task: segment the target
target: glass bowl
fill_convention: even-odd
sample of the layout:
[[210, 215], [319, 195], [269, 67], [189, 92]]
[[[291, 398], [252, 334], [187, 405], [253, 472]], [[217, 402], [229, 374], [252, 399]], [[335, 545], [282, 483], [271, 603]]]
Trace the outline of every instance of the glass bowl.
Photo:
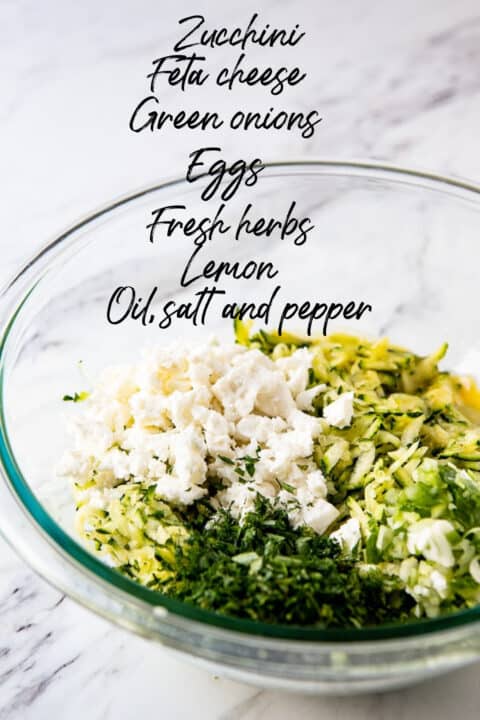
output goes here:
[[[36, 571], [69, 596], [116, 623], [215, 668], [215, 672], [258, 685], [305, 692], [350, 693], [405, 685], [471, 662], [480, 656], [480, 608], [402, 625], [363, 629], [329, 630], [275, 626], [219, 616], [166, 597], [135, 584], [98, 560], [79, 543], [72, 528], [73, 506], [70, 489], [55, 479], [54, 469], [66, 444], [65, 417], [78, 409], [61, 401], [64, 394], [86, 389], [87, 378], [106, 365], [133, 359], [144, 345], [166, 342], [181, 335], [195, 340], [213, 332], [222, 338], [232, 338], [231, 320], [221, 318], [222, 303], [265, 302], [280, 284], [268, 325], [275, 325], [284, 303], [362, 301], [373, 308], [357, 319], [336, 318], [326, 328], [378, 335], [388, 333], [391, 340], [423, 353], [447, 340], [451, 343], [446, 367], [454, 367], [479, 341], [475, 317], [480, 303], [478, 272], [480, 221], [480, 187], [429, 174], [371, 164], [320, 162], [272, 163], [261, 173], [254, 188], [242, 186], [224, 208], [225, 221], [238, 219], [249, 202], [251, 217], [284, 218], [293, 201], [295, 217], [308, 216], [315, 227], [302, 245], [288, 232], [284, 238], [246, 235], [237, 240], [227, 233], [208, 242], [195, 253], [182, 288], [179, 279], [195, 247], [191, 236], [155, 230], [151, 242], [148, 229], [156, 209], [172, 204], [187, 208], [167, 211], [163, 217], [211, 216], [222, 202], [217, 195], [205, 202], [199, 196], [212, 178], [204, 176], [192, 183], [183, 180], [161, 183], [114, 202], [72, 226], [38, 253], [1, 293], [0, 422], [0, 529], [14, 548]], [[205, 286], [225, 290], [225, 296], [215, 296], [203, 326], [200, 312], [194, 321], [176, 316], [170, 327], [162, 329], [148, 318], [192, 299]], [[208, 261], [246, 264], [250, 260], [272, 262], [279, 273], [275, 279], [201, 277]], [[124, 286], [135, 287], [139, 318], [117, 322], [127, 309], [127, 297], [109, 302], [116, 287]], [[305, 332], [307, 321], [296, 316], [285, 325], [289, 330]], [[144, 314], [139, 313], [155, 287], [156, 293]], [[322, 332], [322, 320], [313, 323], [313, 332]]]

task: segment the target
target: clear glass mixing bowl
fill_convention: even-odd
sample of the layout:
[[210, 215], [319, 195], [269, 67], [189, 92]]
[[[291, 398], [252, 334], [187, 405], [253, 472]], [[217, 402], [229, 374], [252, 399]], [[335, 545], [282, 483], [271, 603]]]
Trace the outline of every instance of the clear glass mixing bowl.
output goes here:
[[[0, 529], [20, 555], [45, 578], [73, 598], [112, 621], [216, 668], [216, 672], [261, 685], [309, 692], [348, 693], [404, 685], [473, 661], [480, 655], [480, 607], [441, 618], [397, 626], [341, 631], [276, 626], [222, 617], [162, 596], [130, 581], [92, 556], [78, 541], [72, 528], [73, 506], [69, 488], [55, 480], [54, 468], [67, 442], [64, 429], [66, 415], [77, 409], [62, 403], [63, 394], [85, 388], [87, 381], [77, 370], [80, 359], [87, 377], [106, 365], [135, 358], [143, 345], [166, 342], [180, 335], [197, 340], [212, 331], [222, 338], [231, 338], [231, 322], [212, 309], [205, 327], [178, 318], [168, 330], [131, 320], [113, 325], [106, 322], [106, 304], [117, 286], [133, 286], [144, 299], [157, 286], [156, 311], [167, 301], [183, 302], [211, 281], [199, 279], [182, 289], [178, 281], [193, 247], [191, 237], [158, 233], [150, 243], [146, 228], [155, 209], [168, 205], [185, 205], [184, 217], [209, 215], [220, 202], [199, 200], [206, 178], [193, 183], [182, 181], [167, 182], [121, 199], [78, 222], [39, 252], [1, 293], [0, 427]], [[480, 187], [432, 175], [370, 164], [331, 162], [303, 162], [269, 164], [254, 189], [243, 187], [227, 205], [225, 217], [234, 219], [248, 202], [253, 202], [252, 216], [282, 217], [294, 199], [296, 216], [308, 215], [316, 226], [303, 246], [295, 246], [291, 239], [252, 237], [235, 241], [225, 234], [219, 242], [208, 242], [192, 263], [189, 279], [200, 273], [207, 260], [270, 260], [280, 272], [277, 280], [238, 280], [223, 277], [216, 285], [226, 291], [229, 301], [264, 301], [279, 283], [282, 302], [363, 300], [374, 308], [359, 320], [331, 322], [329, 330], [346, 328], [357, 333], [388, 334], [391, 340], [423, 352], [447, 340], [451, 344], [447, 364], [451, 368], [479, 341], [475, 318], [480, 299], [477, 264], [480, 232]], [[297, 319], [288, 323], [288, 329], [304, 331], [304, 322]]]

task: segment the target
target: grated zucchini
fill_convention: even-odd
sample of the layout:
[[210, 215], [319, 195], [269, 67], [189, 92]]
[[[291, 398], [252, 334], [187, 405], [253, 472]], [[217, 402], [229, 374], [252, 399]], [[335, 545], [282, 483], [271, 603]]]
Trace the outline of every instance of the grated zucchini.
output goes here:
[[[307, 388], [319, 387], [310, 412], [322, 419], [324, 408], [345, 393], [354, 394], [354, 413], [350, 425], [340, 428], [322, 421], [322, 430], [315, 443], [313, 459], [326, 478], [330, 499], [340, 512], [318, 547], [318, 565], [313, 552], [303, 552], [301, 543], [316, 547], [312, 534], [301, 528], [289, 528], [285, 513], [278, 507], [267, 511], [264, 500], [258, 499], [262, 523], [248, 514], [243, 524], [215, 508], [216, 478], [209, 478], [209, 496], [184, 509], [161, 500], [152, 482], [123, 482], [102, 495], [101, 470], [93, 468], [88, 481], [75, 487], [78, 531], [92, 549], [128, 576], [145, 585], [220, 612], [263, 620], [323, 625], [363, 625], [450, 612], [480, 603], [480, 392], [473, 381], [438, 369], [448, 347], [446, 343], [426, 358], [381, 339], [374, 341], [341, 333], [309, 340], [263, 331], [252, 333], [249, 325], [236, 318], [234, 325], [236, 342], [250, 349], [257, 349], [274, 359], [287, 357], [305, 346], [314, 355]], [[351, 518], [360, 526], [360, 539], [350, 550], [327, 538]], [[234, 469], [244, 483], [254, 476], [257, 457], [245, 457], [245, 465]], [[347, 599], [346, 587], [354, 596], [369, 602], [369, 613], [356, 612]], [[372, 605], [372, 588], [377, 588], [381, 612]], [[343, 589], [334, 603], [333, 582]], [[233, 460], [219, 454], [218, 461], [234, 466]], [[100, 492], [101, 502], [91, 502], [92, 492]], [[388, 592], [395, 598], [388, 614]], [[309, 612], [296, 612], [302, 602]], [[202, 559], [202, 537], [205, 542], [205, 563]], [[292, 488], [284, 483], [282, 487], [287, 495]], [[333, 570], [342, 567], [341, 576]]]

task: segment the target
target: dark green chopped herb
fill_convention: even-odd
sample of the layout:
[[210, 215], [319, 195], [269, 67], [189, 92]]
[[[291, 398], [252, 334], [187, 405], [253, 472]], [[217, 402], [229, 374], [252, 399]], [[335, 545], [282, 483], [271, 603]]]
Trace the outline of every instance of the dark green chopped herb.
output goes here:
[[277, 479], [277, 482], [282, 489], [290, 493], [294, 494], [295, 492], [295, 488], [286, 482], [285, 481], [281, 481]]
[[72, 395], [64, 395], [62, 399], [66, 402], [68, 401], [75, 402], [81, 402], [87, 399], [88, 398], [90, 393], [86, 391], [79, 392], [81, 393], [76, 392]]
[[[255, 466], [259, 460], [260, 446], [257, 446], [256, 453], [256, 457], [252, 457], [248, 455], [243, 456], [236, 461], [232, 460], [232, 459], [222, 455], [217, 456], [220, 460], [231, 466], [235, 466], [234, 472], [241, 478], [243, 479], [246, 471], [250, 477], [253, 477], [255, 473]], [[244, 467], [240, 466], [243, 462]]]
[[337, 543], [306, 528], [292, 529], [285, 511], [273, 506], [261, 496], [257, 496], [254, 512], [248, 514], [241, 525], [226, 512], [222, 510], [201, 528], [190, 528], [190, 537], [183, 545], [175, 546], [176, 560], [174, 578], [165, 586], [157, 588], [170, 595], [209, 610], [268, 623], [284, 623], [322, 627], [356, 627], [406, 619], [414, 601], [398, 585], [398, 581], [384, 576], [378, 571], [362, 573], [353, 562], [343, 557]]
[[260, 459], [259, 455], [261, 450], [261, 446], [257, 446], [256, 451], [256, 457], [253, 457], [246, 455], [241, 458], [245, 465], [245, 469], [251, 478], [255, 473], [255, 467], [256, 463], [258, 463]]

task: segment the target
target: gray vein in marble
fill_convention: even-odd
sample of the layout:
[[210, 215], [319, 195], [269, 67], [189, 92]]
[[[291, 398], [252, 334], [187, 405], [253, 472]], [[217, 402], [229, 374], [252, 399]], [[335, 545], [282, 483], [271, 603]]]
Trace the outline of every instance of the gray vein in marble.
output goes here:
[[237, 704], [220, 715], [219, 715], [218, 720], [245, 720], [252, 713], [253, 715], [258, 717], [257, 713], [259, 701], [265, 696], [265, 691], [261, 690], [243, 700]]
[[386, 321], [380, 326], [379, 331], [379, 335], [383, 336], [390, 332], [395, 325], [396, 320], [402, 317], [405, 312], [406, 308], [405, 303], [398, 303], [394, 308], [392, 312]]
[[423, 219], [423, 229], [417, 250], [411, 259], [414, 271], [415, 283], [406, 288], [406, 294], [407, 300], [396, 305], [387, 319], [381, 326], [379, 330], [380, 335], [384, 335], [392, 331], [399, 320], [402, 320], [411, 313], [417, 313], [426, 307], [431, 307], [435, 300], [431, 290], [428, 286], [425, 272], [426, 258], [430, 246], [431, 238], [429, 231], [425, 224], [426, 209], [422, 204], [419, 209]]
[[[67, 668], [75, 663], [81, 655], [77, 654], [69, 660], [63, 663], [36, 683], [22, 688], [14, 697], [12, 701], [0, 711], [0, 720], [10, 717], [14, 713], [33, 704], [36, 699], [44, 692], [55, 679], [60, 674]], [[31, 669], [32, 665], [27, 669]]]

